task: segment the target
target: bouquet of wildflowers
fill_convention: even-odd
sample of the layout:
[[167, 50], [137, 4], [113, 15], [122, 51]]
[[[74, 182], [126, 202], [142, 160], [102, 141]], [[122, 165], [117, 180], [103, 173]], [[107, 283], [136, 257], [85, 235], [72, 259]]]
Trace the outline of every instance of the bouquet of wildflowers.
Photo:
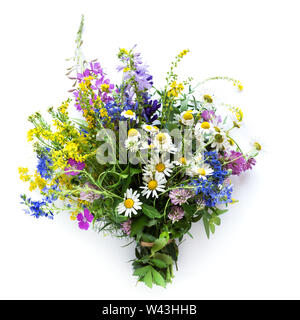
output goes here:
[[[71, 98], [66, 99], [57, 109], [51, 108], [47, 111], [52, 119], [49, 124], [39, 112], [28, 117], [33, 126], [28, 133], [28, 141], [32, 141], [37, 160], [36, 170], [31, 174], [27, 168], [19, 168], [20, 178], [29, 183], [30, 191], [38, 189], [42, 200], [35, 200], [22, 194], [22, 202], [27, 206], [26, 212], [37, 218], [46, 217], [53, 219], [55, 213], [67, 212], [82, 230], [94, 229], [111, 233], [118, 237], [125, 237], [136, 244], [135, 258], [132, 262], [135, 276], [151, 288], [153, 284], [165, 287], [174, 277], [173, 271], [178, 259], [178, 247], [186, 234], [191, 236], [189, 231], [193, 223], [203, 221], [207, 236], [215, 232], [215, 226], [221, 225], [220, 215], [227, 211], [226, 207], [236, 201], [232, 198], [233, 188], [230, 178], [252, 168], [256, 162], [255, 158], [262, 147], [258, 142], [253, 142], [247, 153], [243, 152], [233, 137], [234, 132], [241, 126], [243, 114], [240, 108], [218, 102], [214, 95], [203, 88], [203, 84], [213, 80], [225, 80], [231, 82], [240, 91], [243, 87], [239, 81], [226, 77], [217, 77], [206, 79], [193, 87], [191, 78], [179, 82], [175, 69], [189, 50], [184, 50], [176, 56], [167, 75], [165, 87], [155, 89], [153, 79], [142, 59], [141, 54], [135, 52], [135, 48], [119, 50], [118, 57], [121, 63], [117, 68], [122, 78], [119, 85], [112, 84], [97, 60], [86, 62], [81, 52], [83, 19], [76, 40], [76, 53], [67, 75], [74, 81]], [[69, 108], [76, 108], [79, 115], [75, 118], [70, 116]]]

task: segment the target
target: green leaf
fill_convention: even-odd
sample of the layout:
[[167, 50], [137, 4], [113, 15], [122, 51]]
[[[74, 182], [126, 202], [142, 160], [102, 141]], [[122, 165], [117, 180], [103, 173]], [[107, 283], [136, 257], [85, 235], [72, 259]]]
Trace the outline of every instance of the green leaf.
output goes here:
[[147, 216], [152, 219], [155, 218], [159, 218], [163, 216], [158, 212], [158, 210], [151, 206], [144, 204], [142, 205], [142, 209], [146, 216], [147, 214]]
[[151, 258], [151, 262], [157, 267], [161, 269], [167, 268], [168, 265], [163, 261], [159, 259], [154, 259], [156, 258], [152, 259]]
[[152, 288], [152, 274], [151, 269], [152, 269], [150, 265], [149, 268], [149, 269], [142, 280], [148, 287]]
[[148, 242], [154, 242], [156, 239], [153, 235], [146, 233], [142, 233], [142, 240]]
[[212, 223], [210, 223], [209, 226], [211, 232], [214, 233], [215, 231], [215, 225]]
[[143, 171], [139, 168], [132, 168], [131, 166], [130, 171], [130, 176], [134, 176], [133, 175], [141, 173]]
[[200, 214], [196, 216], [192, 219], [192, 222], [197, 222], [202, 218], [202, 214]]
[[215, 217], [214, 220], [214, 224], [218, 225], [218, 227], [221, 223], [221, 219], [219, 217]]
[[178, 248], [174, 241], [172, 242], [166, 246], [166, 250], [167, 250], [169, 254], [175, 262], [178, 260]]
[[139, 276], [140, 278], [145, 276], [145, 275], [149, 270], [151, 266], [147, 265], [149, 266], [147, 266], [140, 268], [136, 269], [133, 274], [135, 276]]
[[166, 254], [159, 253], [155, 253], [155, 255], [153, 256], [156, 260], [157, 259], [164, 261], [166, 264], [171, 265], [173, 264], [173, 260], [172, 257]]
[[206, 234], [209, 239], [210, 234], [209, 223], [208, 219], [205, 217], [203, 217], [203, 220]]
[[158, 221], [155, 219], [151, 219], [153, 220], [149, 220], [149, 222], [147, 224], [148, 228], [149, 227], [156, 225]]
[[131, 177], [129, 176], [122, 184], [122, 194], [124, 194], [128, 188], [131, 182]]
[[197, 205], [195, 204], [191, 205], [187, 204], [183, 204], [182, 206], [186, 214], [190, 217], [192, 217], [194, 213], [195, 213], [197, 209]]
[[153, 282], [156, 284], [165, 288], [166, 287], [166, 283], [164, 279], [160, 273], [153, 268], [152, 267]]
[[142, 216], [132, 222], [131, 231], [130, 235], [132, 236], [132, 237], [136, 235], [137, 236], [137, 240], [139, 241], [141, 237], [142, 233], [143, 230], [148, 221], [148, 218], [146, 216]]
[[161, 237], [156, 240], [155, 241], [153, 247], [152, 246], [151, 251], [152, 255], [156, 252], [160, 250], [166, 246], [169, 240], [169, 237]]
[[167, 282], [171, 282], [171, 277], [170, 270], [171, 266], [167, 268], [166, 276], [166, 280]]
[[227, 209], [222, 209], [224, 210], [219, 209], [215, 209], [215, 213], [218, 215], [220, 215], [225, 213], [229, 210]]

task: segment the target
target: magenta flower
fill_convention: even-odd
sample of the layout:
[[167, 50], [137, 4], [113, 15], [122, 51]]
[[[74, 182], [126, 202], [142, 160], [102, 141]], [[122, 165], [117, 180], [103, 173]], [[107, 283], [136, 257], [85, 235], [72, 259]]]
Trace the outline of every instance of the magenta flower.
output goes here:
[[83, 170], [85, 167], [85, 163], [81, 162], [78, 162], [73, 159], [69, 159], [68, 162], [68, 164], [70, 167], [65, 168], [65, 174], [70, 175], [77, 175], [80, 173], [78, 172], [72, 171], [72, 169], [75, 170]]
[[184, 217], [184, 211], [181, 207], [177, 206], [173, 206], [171, 209], [170, 214], [169, 212], [168, 217], [172, 222], [173, 223], [174, 223], [180, 220]]
[[256, 160], [252, 158], [251, 158], [247, 160], [245, 159], [242, 153], [231, 150], [230, 152], [226, 152], [225, 155], [225, 162], [230, 162], [224, 166], [226, 170], [231, 169], [233, 175], [239, 175], [243, 172], [249, 169], [252, 169], [252, 166], [254, 166], [256, 162]]
[[121, 229], [125, 234], [129, 236], [131, 231], [131, 225], [132, 221], [130, 219], [126, 221], [121, 224], [122, 225], [122, 229]]
[[249, 158], [245, 164], [245, 170], [253, 169], [251, 168], [256, 164], [256, 160], [253, 158]]
[[169, 196], [172, 204], [177, 205], [182, 205], [182, 204], [187, 202], [188, 199], [194, 196], [194, 192], [193, 191], [181, 188], [179, 189], [175, 189], [170, 191]]
[[93, 216], [88, 209], [84, 209], [84, 214], [80, 213], [77, 215], [78, 225], [80, 229], [87, 230], [89, 229], [90, 222], [92, 222], [93, 218]]

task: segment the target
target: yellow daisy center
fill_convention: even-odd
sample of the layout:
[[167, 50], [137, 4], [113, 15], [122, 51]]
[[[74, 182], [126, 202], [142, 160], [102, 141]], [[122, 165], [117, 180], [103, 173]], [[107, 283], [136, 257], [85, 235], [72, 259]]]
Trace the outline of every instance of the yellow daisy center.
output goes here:
[[179, 161], [180, 163], [186, 165], [186, 161], [185, 157], [181, 157]]
[[128, 136], [131, 137], [137, 136], [138, 135], [138, 131], [135, 129], [130, 129], [128, 132]]
[[204, 129], [209, 129], [210, 127], [210, 123], [208, 122], [205, 122], [201, 123], [201, 128]]
[[206, 175], [206, 172], [204, 168], [199, 168], [198, 171], [199, 175], [204, 176]]
[[211, 96], [207, 94], [206, 93], [203, 97], [203, 98], [206, 102], [211, 103], [213, 102], [213, 100]]
[[125, 114], [131, 116], [135, 114], [131, 111], [131, 110], [127, 110], [125, 113]]
[[262, 149], [261, 145], [257, 142], [254, 142], [254, 146], [257, 151], [260, 151]]
[[183, 119], [186, 120], [192, 120], [193, 118], [193, 117], [192, 113], [188, 112], [187, 112], [183, 115]]
[[164, 164], [162, 163], [158, 163], [155, 168], [156, 168], [156, 171], [161, 172], [163, 172], [165, 169], [166, 168]]
[[150, 182], [149, 180], [148, 187], [150, 190], [155, 190], [157, 188], [158, 184], [156, 180], [151, 180]]
[[152, 127], [148, 125], [145, 127], [147, 130], [152, 130]]
[[220, 134], [216, 134], [215, 137], [215, 141], [218, 143], [223, 143], [224, 141], [224, 139], [222, 135]]
[[128, 209], [132, 208], [134, 205], [134, 201], [130, 198], [129, 198], [125, 200], [124, 203], [125, 207]]
[[158, 134], [157, 134], [156, 138], [159, 142], [160, 143], [164, 143], [166, 140], [166, 135], [164, 133], [160, 133]]
[[152, 128], [157, 131], [159, 130], [157, 126], [153, 126]]

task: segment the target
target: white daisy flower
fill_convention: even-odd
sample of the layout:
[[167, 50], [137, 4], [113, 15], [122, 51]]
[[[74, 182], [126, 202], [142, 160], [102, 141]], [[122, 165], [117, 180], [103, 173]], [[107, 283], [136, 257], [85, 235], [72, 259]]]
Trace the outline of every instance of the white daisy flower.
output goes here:
[[187, 157], [180, 157], [178, 160], [174, 161], [173, 162], [174, 165], [182, 166], [186, 166], [190, 164], [190, 161], [185, 158]]
[[213, 133], [214, 131], [214, 127], [212, 123], [204, 121], [205, 122], [198, 122], [195, 127], [195, 135], [197, 139], [197, 140], [202, 141], [204, 137], [204, 135], [209, 135]]
[[227, 137], [225, 133], [220, 131], [221, 132], [216, 132], [215, 136], [214, 134], [214, 139], [211, 145], [211, 147], [216, 149], [217, 153], [218, 152], [223, 149], [226, 149], [230, 144]]
[[250, 141], [250, 148], [251, 148], [249, 152], [247, 153], [251, 156], [255, 156], [262, 153], [268, 153], [269, 146], [268, 145], [265, 141], [264, 138], [258, 137], [252, 137]]
[[141, 134], [136, 129], [132, 128], [133, 129], [128, 130], [128, 139], [131, 140], [138, 140], [141, 136]]
[[173, 144], [171, 136], [167, 133], [164, 133], [160, 132], [155, 135], [153, 143], [154, 147], [158, 149], [158, 150], [162, 152], [166, 152], [173, 153], [177, 151], [177, 150], [174, 144]]
[[138, 191], [134, 191], [130, 188], [129, 190], [128, 188], [124, 195], [124, 200], [118, 205], [117, 210], [118, 214], [121, 214], [125, 212], [125, 216], [131, 217], [132, 214], [137, 214], [137, 210], [140, 210], [141, 208], [142, 203], [139, 199], [139, 195], [140, 196], [137, 192]]
[[194, 111], [192, 110], [187, 110], [189, 111], [185, 111], [180, 114], [180, 119], [181, 123], [187, 126], [192, 126], [194, 123], [194, 117], [193, 115]]
[[149, 142], [147, 141], [142, 141], [140, 145], [140, 149], [143, 150], [148, 149], [152, 149], [154, 148], [153, 144], [149, 144]]
[[165, 191], [165, 185], [167, 181], [164, 176], [164, 175], [161, 174], [156, 172], [155, 175], [148, 176], [144, 176], [143, 178], [144, 182], [144, 186], [143, 186], [139, 188], [145, 189], [142, 191], [142, 195], [146, 197], [148, 199], [150, 196], [158, 198], [158, 192], [162, 192]]
[[140, 141], [136, 139], [131, 139], [129, 138], [125, 140], [125, 148], [130, 151], [134, 153], [136, 153], [140, 148]]
[[154, 126], [145, 124], [141, 126], [143, 127], [142, 128], [146, 131], [152, 134], [158, 133], [159, 132], [159, 128], [156, 126]]
[[208, 164], [204, 163], [200, 164], [202, 165], [196, 165], [192, 166], [186, 170], [186, 174], [190, 176], [198, 176], [206, 180], [208, 176], [212, 174], [214, 171]]
[[134, 112], [131, 110], [126, 110], [126, 111], [124, 110], [121, 114], [121, 116], [125, 117], [125, 118], [134, 120], [136, 119], [136, 115], [135, 112]]
[[148, 164], [143, 171], [145, 175], [150, 175], [156, 172], [159, 173], [160, 173], [166, 176], [170, 176], [172, 172], [172, 168], [175, 166], [169, 161], [171, 160], [165, 160], [157, 156], [153, 156], [155, 157], [152, 157]]
[[253, 138], [252, 140], [251, 138], [250, 146], [256, 151], [260, 152], [262, 150], [262, 146], [261, 142], [262, 141], [258, 142], [258, 139]]
[[201, 91], [200, 96], [200, 101], [205, 104], [208, 105], [212, 106], [213, 105], [216, 103], [216, 99], [214, 94], [211, 89], [205, 88], [204, 87]]

